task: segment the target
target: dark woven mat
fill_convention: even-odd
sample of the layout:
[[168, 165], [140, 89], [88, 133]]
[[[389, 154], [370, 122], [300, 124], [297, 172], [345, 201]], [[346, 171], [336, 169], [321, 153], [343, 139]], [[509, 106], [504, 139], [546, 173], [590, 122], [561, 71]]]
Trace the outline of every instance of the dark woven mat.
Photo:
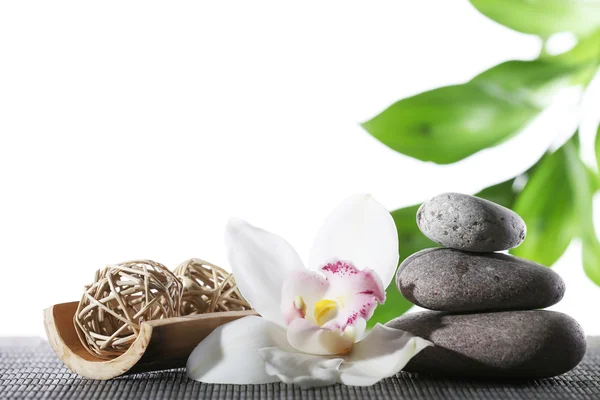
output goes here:
[[187, 379], [184, 369], [134, 375], [106, 381], [97, 381], [80, 378], [65, 368], [46, 342], [39, 339], [0, 339], [0, 399], [201, 399], [416, 399], [600, 399], [600, 338], [592, 338], [589, 342], [588, 351], [582, 363], [574, 370], [560, 377], [516, 383], [486, 382], [463, 380], [438, 379], [407, 373], [401, 373], [372, 387], [358, 388], [339, 385], [319, 389], [303, 390], [286, 384], [240, 385], [215, 385], [203, 384]]

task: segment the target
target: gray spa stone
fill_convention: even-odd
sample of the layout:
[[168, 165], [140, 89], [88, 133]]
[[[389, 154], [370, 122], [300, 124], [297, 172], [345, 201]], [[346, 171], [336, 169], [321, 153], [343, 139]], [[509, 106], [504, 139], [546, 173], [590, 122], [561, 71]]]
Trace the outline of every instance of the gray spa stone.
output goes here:
[[456, 193], [446, 193], [437, 196], [422, 204], [417, 213], [417, 224], [426, 237], [446, 247], [475, 252], [489, 252], [506, 250], [517, 246], [524, 240], [526, 233], [526, 225], [520, 216], [512, 211], [495, 203], [473, 196]]
[[557, 303], [562, 299], [565, 291], [565, 284], [559, 275], [548, 268], [528, 260], [509, 255], [496, 253], [473, 253], [443, 248], [421, 250], [409, 257], [399, 266], [396, 278], [396, 283], [399, 290], [408, 300], [417, 305], [431, 310], [455, 312], [494, 310], [509, 310], [545, 308]]
[[576, 366], [583, 358], [586, 348], [586, 340], [583, 330], [575, 320], [563, 313], [541, 310], [469, 314], [450, 314], [439, 312], [427, 311], [405, 315], [386, 324], [388, 326], [410, 332], [433, 342], [435, 346], [426, 348], [412, 359], [404, 369], [407, 371], [440, 375], [466, 377], [534, 379], [554, 376], [567, 372]]

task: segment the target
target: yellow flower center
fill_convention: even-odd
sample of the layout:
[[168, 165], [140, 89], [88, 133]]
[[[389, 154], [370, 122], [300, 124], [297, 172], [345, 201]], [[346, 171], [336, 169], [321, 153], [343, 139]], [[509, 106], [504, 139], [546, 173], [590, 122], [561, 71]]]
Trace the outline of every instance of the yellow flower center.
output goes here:
[[315, 303], [314, 311], [314, 315], [315, 321], [318, 326], [322, 326], [327, 322], [336, 317], [337, 311], [338, 306], [336, 301], [327, 299], [323, 299]]

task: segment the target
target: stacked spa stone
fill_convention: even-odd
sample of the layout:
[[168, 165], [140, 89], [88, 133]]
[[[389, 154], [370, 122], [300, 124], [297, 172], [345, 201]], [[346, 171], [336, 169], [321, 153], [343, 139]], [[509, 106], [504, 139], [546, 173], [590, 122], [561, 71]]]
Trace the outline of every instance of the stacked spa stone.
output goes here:
[[423, 250], [409, 257], [399, 267], [396, 279], [399, 290], [412, 303], [430, 310], [406, 315], [388, 323], [389, 326], [407, 331], [431, 341], [436, 346], [427, 348], [412, 359], [405, 369], [409, 371], [470, 377], [515, 378], [535, 378], [555, 376], [574, 368], [583, 357], [586, 346], [585, 336], [577, 322], [567, 315], [558, 312], [539, 310], [557, 303], [562, 299], [565, 289], [563, 280], [552, 270], [528, 260], [497, 252], [518, 246], [525, 239], [526, 227], [519, 215], [497, 204], [469, 195], [447, 193], [435, 197], [421, 206], [417, 214], [417, 224], [426, 237], [446, 247]]

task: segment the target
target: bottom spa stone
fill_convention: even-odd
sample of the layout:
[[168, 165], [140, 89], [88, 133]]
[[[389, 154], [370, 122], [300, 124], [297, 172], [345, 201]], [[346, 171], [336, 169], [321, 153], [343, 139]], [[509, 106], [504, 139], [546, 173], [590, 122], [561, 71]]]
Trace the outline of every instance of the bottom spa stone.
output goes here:
[[586, 340], [583, 330], [575, 320], [568, 316], [558, 312], [539, 310], [513, 311], [487, 313], [451, 314], [441, 312], [427, 311], [409, 314], [388, 322], [387, 326], [410, 332], [434, 343], [434, 347], [427, 348], [412, 359], [406, 367], [406, 371], [441, 375], [467, 377], [529, 379], [556, 376], [573, 369], [583, 358], [586, 348]]

